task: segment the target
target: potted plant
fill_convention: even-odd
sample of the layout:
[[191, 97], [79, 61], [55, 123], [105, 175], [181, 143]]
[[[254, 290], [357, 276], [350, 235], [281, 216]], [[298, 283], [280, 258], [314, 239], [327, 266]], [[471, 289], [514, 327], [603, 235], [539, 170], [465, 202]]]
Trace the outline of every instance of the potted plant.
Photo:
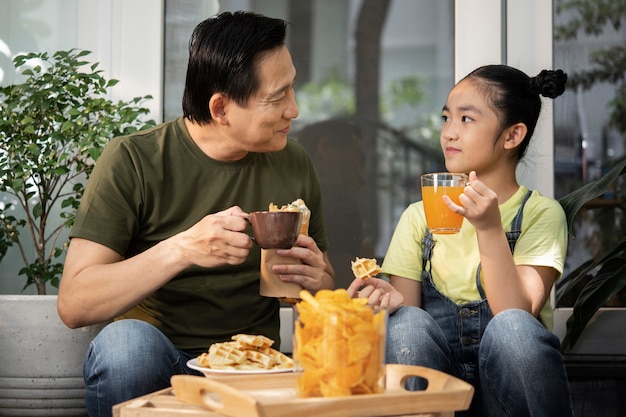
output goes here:
[[[566, 324], [566, 332], [561, 344], [561, 349], [565, 352], [573, 348], [595, 313], [613, 297], [626, 287], [626, 240], [622, 237], [613, 247], [609, 248], [599, 257], [585, 261], [577, 268], [556, 283], [556, 306], [560, 305], [562, 301], [568, 299], [573, 301], [573, 311]], [[595, 199], [603, 195], [614, 186], [622, 174], [626, 173], [626, 158], [618, 162], [602, 177], [583, 186], [563, 197], [559, 200], [566, 214], [570, 236], [575, 237], [574, 230], [574, 224], [576, 216], [583, 207]]]
[[[556, 306], [573, 305], [572, 314], [567, 321], [565, 334], [562, 341], [563, 352], [571, 351], [594, 316], [596, 323], [600, 317], [594, 314], [626, 286], [626, 242], [624, 238], [624, 211], [626, 207], [623, 196], [616, 193], [617, 198], [611, 203], [622, 211], [617, 212], [610, 208], [598, 208], [606, 212], [594, 211], [594, 217], [598, 222], [599, 236], [618, 237], [617, 242], [603, 247], [593, 258], [582, 263], [579, 267], [557, 282], [556, 291]], [[601, 41], [596, 41], [588, 55], [586, 66], [572, 74], [568, 82], [572, 90], [583, 91], [604, 83], [610, 85], [615, 94], [607, 107], [608, 125], [624, 137], [626, 133], [626, 47], [618, 41], [608, 45]], [[597, 0], [557, 0], [556, 12], [569, 17], [566, 23], [555, 26], [555, 40], [567, 43], [583, 34], [590, 38], [612, 32], [619, 32], [626, 20], [626, 9], [621, 2], [602, 2], [600, 8]], [[613, 168], [601, 178], [574, 191], [560, 200], [568, 218], [570, 235], [574, 237], [574, 222], [581, 208], [592, 206], [594, 201], [621, 181], [626, 162], [622, 159], [613, 163]], [[607, 338], [620, 337], [614, 331], [622, 327], [624, 318], [620, 318], [617, 322], [612, 323], [613, 335], [606, 334]], [[611, 317], [624, 316], [613, 310]]]
[[[105, 79], [97, 63], [91, 64], [85, 60], [90, 51], [73, 49], [53, 53], [31, 53], [18, 56], [13, 60], [16, 70], [25, 76], [24, 82], [0, 88], [0, 257], [0, 262], [9, 253], [16, 252], [24, 265], [18, 273], [25, 278], [24, 288], [35, 286], [38, 295], [0, 295], [0, 333], [0, 348], [3, 360], [0, 369], [0, 379], [7, 378], [0, 388], [9, 387], [0, 397], [9, 399], [0, 405], [0, 415], [9, 415], [17, 409], [48, 409], [55, 402], [69, 402], [71, 409], [84, 409], [84, 398], [67, 398], [83, 389], [82, 362], [87, 345], [100, 327], [69, 330], [61, 323], [56, 310], [56, 295], [47, 295], [46, 285], [57, 286], [62, 272], [64, 252], [67, 246], [67, 229], [71, 226], [87, 180], [104, 146], [112, 137], [129, 133], [154, 124], [140, 119], [150, 111], [140, 105], [151, 96], [140, 97], [116, 103], [107, 98], [107, 92], [119, 81]], [[62, 415], [74, 415], [66, 408], [53, 408]], [[72, 349], [64, 344], [67, 338], [72, 344]], [[47, 400], [40, 398], [35, 393], [46, 395]], [[60, 352], [65, 357], [53, 357]]]

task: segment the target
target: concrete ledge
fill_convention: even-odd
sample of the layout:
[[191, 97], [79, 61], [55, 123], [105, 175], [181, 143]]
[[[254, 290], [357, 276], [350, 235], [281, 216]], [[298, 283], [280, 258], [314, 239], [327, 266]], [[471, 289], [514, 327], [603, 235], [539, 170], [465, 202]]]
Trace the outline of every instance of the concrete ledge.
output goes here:
[[286, 354], [291, 354], [293, 351], [293, 345], [292, 341], [293, 331], [293, 307], [289, 306], [285, 307], [280, 307], [280, 336], [281, 338], [280, 351]]

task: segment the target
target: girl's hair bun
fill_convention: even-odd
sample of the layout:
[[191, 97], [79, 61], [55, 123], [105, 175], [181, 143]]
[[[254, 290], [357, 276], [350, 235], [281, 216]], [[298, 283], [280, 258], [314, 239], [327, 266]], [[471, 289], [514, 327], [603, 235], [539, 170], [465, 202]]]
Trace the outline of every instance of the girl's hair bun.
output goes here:
[[529, 83], [530, 89], [533, 93], [542, 95], [542, 96], [550, 98], [555, 98], [559, 96], [564, 92], [567, 79], [567, 74], [560, 70], [543, 70], [536, 76], [530, 78]]

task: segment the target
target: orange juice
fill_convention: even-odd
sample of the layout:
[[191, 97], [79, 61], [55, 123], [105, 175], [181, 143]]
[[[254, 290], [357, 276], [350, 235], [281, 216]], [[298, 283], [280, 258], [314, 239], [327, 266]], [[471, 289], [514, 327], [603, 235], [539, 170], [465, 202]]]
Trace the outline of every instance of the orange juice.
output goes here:
[[442, 196], [447, 195], [456, 205], [461, 205], [459, 198], [464, 189], [467, 178], [464, 174], [436, 173], [438, 174], [425, 174], [422, 178], [422, 197], [426, 219], [428, 227], [432, 233], [441, 234], [451, 234], [456, 233], [460, 230], [464, 216], [455, 213], [448, 208], [444, 202]]

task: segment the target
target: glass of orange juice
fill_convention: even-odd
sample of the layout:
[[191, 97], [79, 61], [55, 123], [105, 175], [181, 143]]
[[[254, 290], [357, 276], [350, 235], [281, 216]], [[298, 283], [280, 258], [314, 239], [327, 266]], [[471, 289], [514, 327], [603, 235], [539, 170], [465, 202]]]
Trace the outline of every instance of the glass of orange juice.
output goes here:
[[468, 180], [468, 175], [461, 173], [453, 173], [442, 172], [438, 173], [429, 173], [421, 176], [422, 201], [423, 201], [426, 220], [428, 227], [433, 234], [453, 234], [459, 232], [463, 221], [463, 216], [455, 213], [448, 208], [444, 202], [443, 195], [447, 195], [456, 205], [461, 205], [459, 198]]

